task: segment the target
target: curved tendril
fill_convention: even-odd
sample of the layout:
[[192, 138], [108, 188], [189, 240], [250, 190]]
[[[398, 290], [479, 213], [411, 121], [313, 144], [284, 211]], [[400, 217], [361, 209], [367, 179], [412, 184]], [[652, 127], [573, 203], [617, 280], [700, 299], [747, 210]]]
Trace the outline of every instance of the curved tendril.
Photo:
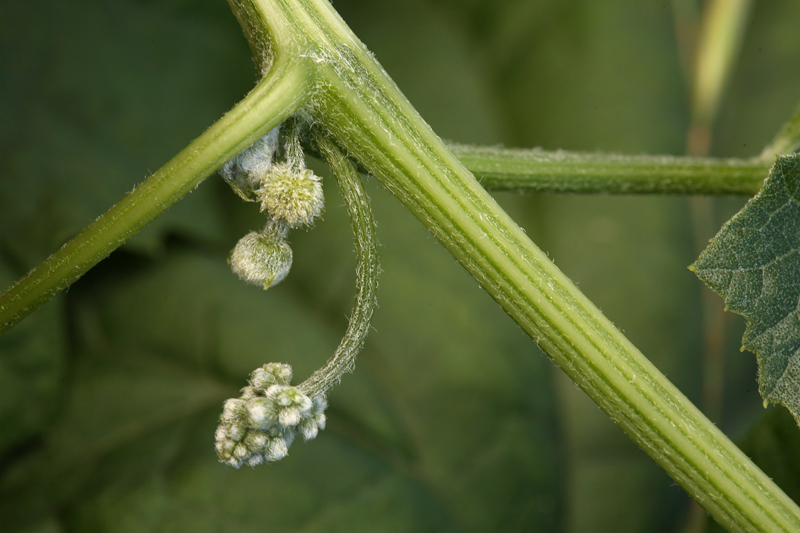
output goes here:
[[375, 225], [370, 206], [370, 202], [361, 182], [356, 166], [333, 140], [323, 133], [318, 131], [314, 135], [321, 154], [336, 176], [350, 216], [355, 239], [355, 245], [358, 261], [356, 273], [356, 296], [354, 308], [345, 335], [336, 351], [326, 364], [297, 387], [310, 397], [315, 397], [323, 394], [341, 379], [342, 374], [353, 371], [356, 356], [361, 349], [368, 333], [373, 312], [377, 305], [377, 292], [379, 269]]

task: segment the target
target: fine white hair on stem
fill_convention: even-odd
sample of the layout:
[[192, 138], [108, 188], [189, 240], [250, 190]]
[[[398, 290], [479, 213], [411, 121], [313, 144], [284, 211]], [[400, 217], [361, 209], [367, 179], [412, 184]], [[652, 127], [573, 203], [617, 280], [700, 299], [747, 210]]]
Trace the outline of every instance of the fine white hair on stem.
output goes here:
[[342, 151], [334, 141], [318, 130], [315, 135], [315, 140], [323, 157], [332, 170], [338, 181], [350, 217], [355, 239], [355, 246], [358, 262], [356, 273], [356, 292], [355, 303], [346, 332], [337, 350], [324, 366], [299, 385], [299, 389], [311, 396], [323, 394], [341, 379], [342, 375], [353, 370], [356, 356], [362, 348], [369, 330], [372, 315], [377, 305], [377, 291], [379, 270], [375, 224], [368, 197], [361, 182], [356, 166]]

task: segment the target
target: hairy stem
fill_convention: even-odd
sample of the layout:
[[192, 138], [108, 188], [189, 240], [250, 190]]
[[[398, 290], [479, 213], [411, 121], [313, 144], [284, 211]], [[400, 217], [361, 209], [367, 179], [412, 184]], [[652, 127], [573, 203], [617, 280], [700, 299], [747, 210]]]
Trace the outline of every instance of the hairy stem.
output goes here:
[[345, 334], [337, 350], [325, 366], [315, 372], [306, 380], [297, 387], [310, 398], [324, 393], [331, 387], [338, 382], [344, 373], [352, 371], [356, 356], [360, 352], [369, 331], [372, 316], [377, 304], [377, 291], [379, 270], [375, 224], [371, 211], [369, 199], [362, 185], [356, 166], [342, 151], [334, 141], [322, 133], [317, 133], [316, 140], [319, 150], [337, 178], [350, 217], [355, 239], [355, 245], [358, 262], [356, 273], [356, 295], [354, 308]]
[[760, 189], [772, 163], [761, 159], [745, 160], [664, 156], [628, 156], [608, 154], [495, 148], [450, 144], [450, 150], [484, 187], [491, 190], [535, 193], [684, 194], [724, 195], [755, 195]]
[[309, 92], [309, 73], [303, 64], [286, 61], [275, 64], [273, 70], [240, 103], [171, 160], [113, 207], [0, 296], [0, 333], [8, 330], [39, 306], [74, 282], [157, 216], [190, 191], [232, 157], [293, 113], [306, 102]]

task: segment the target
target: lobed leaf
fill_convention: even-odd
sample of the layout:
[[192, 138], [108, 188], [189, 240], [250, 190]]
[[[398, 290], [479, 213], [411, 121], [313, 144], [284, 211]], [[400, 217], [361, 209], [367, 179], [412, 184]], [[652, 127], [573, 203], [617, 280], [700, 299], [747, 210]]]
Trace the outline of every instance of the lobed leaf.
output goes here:
[[726, 223], [708, 247], [690, 268], [711, 288], [724, 298], [727, 309], [744, 316], [749, 322], [742, 341], [743, 348], [757, 353], [759, 368], [759, 388], [765, 404], [778, 403], [785, 405], [800, 423], [800, 259], [800, 155], [778, 157], [761, 192], [748, 202], [742, 210]]

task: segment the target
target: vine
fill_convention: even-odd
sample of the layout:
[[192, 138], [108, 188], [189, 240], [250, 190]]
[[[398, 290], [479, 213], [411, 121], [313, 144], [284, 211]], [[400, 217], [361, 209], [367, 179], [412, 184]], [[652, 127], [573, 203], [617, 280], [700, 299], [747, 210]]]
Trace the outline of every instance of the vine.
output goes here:
[[[349, 368], [366, 335], [375, 300], [377, 265], [373, 223], [352, 159], [380, 180], [410, 209], [523, 329], [639, 445], [722, 524], [734, 530], [800, 530], [800, 509], [705, 417], [624, 337], [500, 208], [453, 153], [425, 123], [362, 44], [325, 0], [230, 0], [254, 53], [264, 78], [239, 105], [115, 207], [0, 297], [0, 328], [5, 331], [81, 275], [212, 172], [224, 166], [225, 178], [243, 198], [258, 200], [270, 216], [264, 229], [248, 236], [231, 258], [232, 267], [247, 281], [268, 288], [285, 276], [292, 259], [284, 247], [287, 229], [310, 222], [321, 210], [316, 181], [301, 164], [299, 133], [289, 133], [283, 162], [275, 163], [275, 128], [295, 113], [313, 125], [317, 147], [336, 174], [351, 212], [359, 256], [358, 297], [345, 338], [327, 366], [296, 387], [290, 385], [291, 371], [286, 365], [272, 363], [253, 372], [241, 398], [227, 401], [216, 440], [220, 458], [235, 466], [282, 458], [296, 433], [312, 439], [324, 425], [325, 392]], [[578, 175], [572, 168], [597, 169], [594, 180], [577, 181], [574, 190], [614, 190], [613, 175], [626, 176], [616, 186], [618, 191], [664, 192], [677, 174], [691, 176], [673, 192], [723, 191], [750, 193], [759, 187], [766, 158], [743, 162], [690, 159], [618, 158], [612, 156], [556, 154], [547, 175]], [[526, 188], [503, 177], [528, 171], [506, 171], [514, 160], [525, 160], [529, 168], [548, 166], [547, 157], [456, 148], [476, 169], [493, 159], [501, 167], [494, 187]], [[798, 128], [791, 125], [767, 151], [786, 149]], [[638, 164], [648, 172], [638, 185], [629, 170]], [[275, 202], [278, 198], [306, 202], [287, 209]], [[258, 149], [233, 159], [256, 141]], [[252, 174], [272, 177], [257, 182]], [[493, 175], [486, 167], [478, 174]]]

